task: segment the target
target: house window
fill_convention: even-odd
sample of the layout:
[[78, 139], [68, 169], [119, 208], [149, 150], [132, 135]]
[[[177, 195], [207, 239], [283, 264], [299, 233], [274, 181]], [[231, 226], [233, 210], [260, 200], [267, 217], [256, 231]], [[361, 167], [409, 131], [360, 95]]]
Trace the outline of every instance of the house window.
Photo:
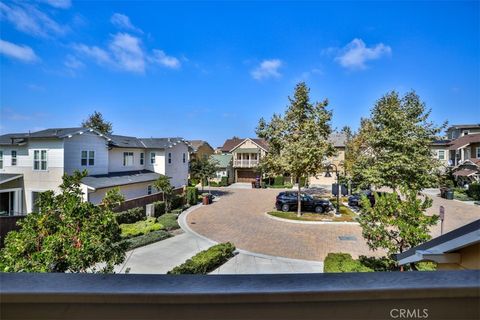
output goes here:
[[11, 153], [11, 164], [12, 166], [16, 166], [17, 164], [17, 152], [16, 150], [12, 150]]
[[183, 163], [186, 163], [186, 153], [183, 153]]
[[34, 170], [47, 170], [47, 150], [34, 150]]
[[126, 166], [133, 166], [134, 162], [134, 156], [133, 152], [124, 152], [123, 155], [123, 165]]
[[172, 162], [172, 154], [170, 153], [168, 153], [168, 164], [171, 164]]
[[3, 151], [0, 151], [0, 169], [3, 169]]
[[144, 153], [140, 153], [140, 165], [144, 165]]
[[95, 152], [93, 151], [82, 151], [81, 154], [81, 165], [84, 166], [94, 166], [95, 162], [94, 157], [95, 159]]
[[155, 164], [155, 159], [156, 155], [153, 151], [151, 154], [150, 152], [150, 162], [151, 164]]
[[445, 151], [443, 150], [439, 150], [438, 153], [438, 159], [441, 160], [445, 160]]
[[152, 189], [153, 189], [151, 185], [150, 184], [147, 188], [147, 194], [150, 195], [152, 194]]
[[480, 160], [480, 147], [477, 147], [476, 150], [476, 158], [479, 158]]
[[468, 135], [470, 132], [470, 130], [464, 130], [462, 133], [463, 136]]

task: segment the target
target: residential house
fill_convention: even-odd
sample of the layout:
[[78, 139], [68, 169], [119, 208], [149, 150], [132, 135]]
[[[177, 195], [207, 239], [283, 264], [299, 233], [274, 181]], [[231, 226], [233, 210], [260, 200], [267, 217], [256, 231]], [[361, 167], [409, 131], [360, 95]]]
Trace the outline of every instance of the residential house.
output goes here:
[[235, 137], [231, 139], [227, 139], [221, 149], [222, 154], [231, 154], [233, 161], [233, 182], [252, 182], [260, 175], [257, 169], [260, 160], [268, 151], [268, 144], [264, 139], [254, 138], [239, 138]]
[[452, 140], [454, 140], [460, 137], [471, 134], [480, 133], [480, 124], [461, 124], [459, 125], [453, 125], [448, 128], [447, 128], [446, 132], [447, 136], [447, 139]]
[[480, 269], [480, 219], [456, 229], [422, 244], [414, 247], [402, 253], [397, 254], [395, 258], [400, 265], [423, 261], [432, 261], [438, 263], [438, 270], [451, 270]]
[[222, 180], [221, 179], [226, 177], [229, 184], [233, 182], [234, 180], [233, 160], [232, 162], [233, 157], [232, 154], [214, 154], [210, 156], [210, 159], [217, 164], [216, 178], [212, 179], [218, 182]]
[[119, 187], [127, 200], [154, 193], [153, 183], [161, 174], [170, 177], [172, 185], [177, 188], [187, 185], [189, 144], [183, 138], [142, 138], [114, 135], [107, 136], [89, 128], [53, 128], [30, 133], [7, 134], [0, 137], [0, 214], [20, 214], [34, 211], [36, 200], [41, 192], [48, 190], [58, 191], [64, 174], [70, 174], [77, 170], [87, 170], [88, 176], [83, 179], [81, 185], [85, 200], [96, 204], [100, 203], [107, 191], [114, 187]]
[[188, 141], [192, 148], [192, 150], [190, 154], [190, 160], [199, 159], [208, 159], [215, 151], [208, 142], [201, 140], [190, 140]]
[[446, 168], [450, 166], [450, 160], [449, 162], [450, 156], [449, 157], [450, 154], [449, 147], [451, 143], [451, 140], [435, 140], [430, 144], [430, 148], [433, 154], [434, 158], [438, 160], [440, 162], [441, 166], [441, 170], [443, 173], [446, 169]]

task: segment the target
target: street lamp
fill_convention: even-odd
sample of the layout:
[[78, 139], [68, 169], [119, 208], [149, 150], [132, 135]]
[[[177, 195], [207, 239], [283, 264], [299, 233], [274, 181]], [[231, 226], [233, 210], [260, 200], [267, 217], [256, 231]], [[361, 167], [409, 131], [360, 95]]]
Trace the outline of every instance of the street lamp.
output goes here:
[[330, 177], [332, 176], [330, 172], [330, 170], [334, 171], [336, 175], [337, 187], [337, 192], [336, 196], [337, 198], [336, 211], [335, 215], [338, 216], [340, 216], [339, 201], [340, 187], [339, 182], [339, 178], [338, 167], [334, 164], [332, 163], [327, 166], [326, 169], [325, 177], [329, 178]]

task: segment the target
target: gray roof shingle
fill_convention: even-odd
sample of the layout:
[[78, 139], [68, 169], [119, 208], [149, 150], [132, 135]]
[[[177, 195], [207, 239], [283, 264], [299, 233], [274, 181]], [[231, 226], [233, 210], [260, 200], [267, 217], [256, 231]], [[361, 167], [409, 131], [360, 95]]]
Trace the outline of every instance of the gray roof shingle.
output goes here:
[[183, 138], [179, 137], [175, 137], [171, 138], [141, 138], [139, 139], [143, 144], [146, 148], [150, 148], [163, 149], [171, 147], [179, 143], [187, 143]]
[[125, 185], [145, 182], [157, 180], [161, 175], [161, 174], [146, 170], [139, 171], [115, 172], [111, 173], [102, 175], [94, 175], [88, 176], [82, 179], [82, 183], [92, 188], [97, 189], [112, 187], [120, 185]]

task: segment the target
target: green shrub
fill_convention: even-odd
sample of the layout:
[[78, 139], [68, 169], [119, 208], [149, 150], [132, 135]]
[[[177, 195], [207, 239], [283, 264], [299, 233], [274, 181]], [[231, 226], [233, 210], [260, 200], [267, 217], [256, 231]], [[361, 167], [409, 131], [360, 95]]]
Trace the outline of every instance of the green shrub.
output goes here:
[[467, 191], [467, 195], [475, 200], [480, 200], [480, 183], [473, 183], [471, 184], [470, 184]]
[[371, 268], [365, 266], [359, 261], [352, 258], [350, 254], [344, 253], [329, 253], [324, 261], [324, 272], [332, 273], [345, 272], [374, 272]]
[[300, 180], [300, 185], [301, 187], [305, 187], [307, 182], [306, 178], [305, 177], [301, 177]]
[[167, 213], [157, 218], [157, 222], [161, 224], [165, 230], [169, 231], [172, 230], [180, 228], [177, 222], [177, 214], [173, 213]]
[[285, 183], [284, 188], [290, 189], [294, 187], [293, 186], [291, 183]]
[[198, 202], [198, 189], [195, 187], [187, 187], [186, 194], [186, 199], [188, 204], [192, 205], [196, 205]]
[[358, 261], [363, 265], [373, 270], [378, 272], [393, 271], [398, 270], [398, 268], [395, 261], [387, 258], [388, 257], [379, 257], [381, 258], [362, 256], [364, 255], [360, 256], [359, 257]]
[[153, 231], [147, 234], [123, 240], [122, 243], [126, 243], [127, 249], [128, 250], [132, 250], [136, 248], [150, 244], [159, 241], [166, 239], [172, 236], [171, 235], [171, 234], [164, 230], [159, 230], [157, 231]]
[[284, 184], [284, 177], [282, 176], [276, 176], [274, 179], [274, 185], [277, 186], [283, 186]]
[[220, 180], [219, 186], [224, 187], [228, 186], [229, 185], [228, 182], [228, 177], [221, 177], [221, 182]]
[[185, 197], [182, 195], [174, 195], [171, 200], [171, 209], [175, 209], [183, 207], [183, 206], [185, 203]]
[[218, 187], [219, 185], [219, 183], [215, 181], [210, 181], [210, 186], [213, 187]]
[[229, 260], [232, 256], [235, 249], [234, 245], [229, 242], [223, 243], [213, 246], [206, 250], [200, 252], [184, 263], [176, 267], [167, 273], [169, 274], [207, 274], [220, 266]]
[[172, 211], [169, 213], [174, 214], [177, 216], [183, 212], [183, 208], [176, 208], [178, 209], [170, 210]]
[[163, 228], [161, 224], [157, 222], [155, 218], [150, 217], [145, 220], [139, 221], [135, 223], [129, 224], [120, 224], [121, 234], [122, 238], [129, 238], [140, 235], [149, 233], [150, 232], [159, 230]]
[[135, 207], [137, 208], [128, 209], [128, 210], [117, 213], [116, 214], [116, 219], [118, 224], [127, 224], [136, 222], [142, 220], [146, 218], [145, 212], [143, 207]]
[[193, 178], [188, 181], [189, 186], [196, 187], [194, 186], [198, 185], [199, 181], [195, 179], [194, 180]]
[[165, 202], [161, 201], [158, 201], [153, 203], [155, 208], [155, 217], [158, 217], [164, 214], [165, 212]]

